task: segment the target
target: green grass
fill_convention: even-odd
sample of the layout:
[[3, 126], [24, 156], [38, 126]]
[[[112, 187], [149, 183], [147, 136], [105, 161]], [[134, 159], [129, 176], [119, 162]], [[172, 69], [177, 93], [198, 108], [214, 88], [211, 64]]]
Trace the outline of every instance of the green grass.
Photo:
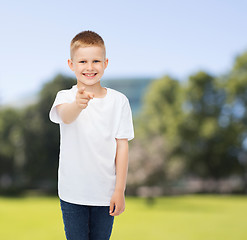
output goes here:
[[[233, 240], [231, 239], [243, 240], [247, 239], [247, 229], [246, 225], [247, 215], [247, 197], [241, 196], [214, 196], [206, 195], [195, 196], [191, 195], [189, 196], [167, 197], [157, 198], [153, 204], [147, 204], [146, 199], [126, 197], [126, 209], [124, 213], [115, 218], [111, 240], [204, 240]], [[61, 240], [65, 239], [61, 212], [58, 198], [40, 197], [29, 197], [25, 198], [0, 198], [0, 240]]]

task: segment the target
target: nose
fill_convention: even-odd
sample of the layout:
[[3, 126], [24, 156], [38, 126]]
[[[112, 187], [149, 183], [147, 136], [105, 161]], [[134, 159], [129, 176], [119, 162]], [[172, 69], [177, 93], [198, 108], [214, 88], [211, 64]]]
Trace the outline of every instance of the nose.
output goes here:
[[88, 62], [87, 66], [87, 70], [90, 71], [93, 69], [93, 64], [89, 62]]

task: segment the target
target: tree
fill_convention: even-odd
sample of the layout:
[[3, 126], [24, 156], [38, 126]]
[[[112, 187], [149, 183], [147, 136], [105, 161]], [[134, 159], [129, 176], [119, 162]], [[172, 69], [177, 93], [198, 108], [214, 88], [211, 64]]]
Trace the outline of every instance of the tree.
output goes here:
[[[152, 82], [144, 98], [143, 103], [144, 106], [141, 113], [135, 121], [136, 131], [136, 136], [144, 142], [144, 153], [148, 149], [152, 149], [150, 145], [155, 144], [154, 141], [159, 136], [163, 136], [163, 148], [167, 150], [163, 156], [163, 167], [159, 166], [159, 174], [149, 174], [150, 178], [145, 180], [146, 184], [151, 182], [159, 184], [159, 181], [152, 176], [158, 176], [163, 182], [171, 179], [176, 180], [184, 174], [191, 175], [203, 178], [214, 178], [215, 180], [241, 173], [242, 169], [237, 157], [241, 146], [240, 136], [243, 129], [236, 121], [229, 106], [228, 93], [226, 89], [226, 80], [222, 78], [217, 78], [204, 72], [199, 72], [189, 77], [187, 83], [181, 83], [167, 76], [161, 79]], [[147, 153], [142, 156], [142, 166], [146, 165], [145, 161], [153, 161], [152, 155]]]
[[228, 110], [226, 115], [227, 119], [231, 121], [234, 125], [234, 129], [238, 137], [237, 142], [234, 149], [234, 153], [235, 157], [239, 160], [239, 162], [242, 166], [241, 170], [245, 185], [245, 190], [247, 193], [247, 126], [247, 81], [247, 52], [242, 53], [244, 54], [238, 56], [236, 59], [233, 67], [229, 74], [226, 76], [225, 80], [227, 95], [227, 102], [226, 106]]
[[239, 170], [239, 164], [232, 152], [233, 147], [235, 146], [237, 137], [235, 129], [233, 125], [223, 123], [224, 111], [222, 108], [224, 106], [226, 99], [226, 94], [225, 90], [221, 88], [217, 81], [217, 79], [204, 72], [198, 72], [198, 73], [190, 77], [188, 82], [186, 98], [184, 104], [185, 111], [187, 112], [179, 132], [182, 140], [181, 151], [185, 156], [187, 160], [188, 171], [201, 177], [212, 177], [216, 179], [229, 176], [233, 172]]
[[0, 189], [5, 192], [16, 192], [20, 185], [21, 184], [20, 179], [21, 171], [23, 166], [24, 160], [23, 143], [21, 133], [21, 125], [22, 127], [21, 115], [19, 111], [15, 109], [11, 108], [5, 108], [0, 110], [0, 172]]
[[139, 116], [137, 116], [136, 123], [140, 126], [137, 130], [139, 135], [144, 137], [148, 137], [158, 135], [164, 136], [170, 140], [176, 141], [177, 133], [177, 127], [182, 119], [183, 111], [182, 113], [183, 90], [180, 84], [177, 80], [173, 79], [168, 76], [163, 77], [163, 78], [153, 81], [148, 88], [146, 93], [143, 98], [143, 108]]
[[27, 107], [24, 114], [23, 121], [26, 123], [23, 130], [24, 141], [25, 143], [24, 148], [26, 161], [24, 170], [25, 174], [28, 178], [29, 183], [29, 187], [41, 188], [53, 191], [56, 191], [57, 175], [57, 171], [59, 152], [59, 126], [54, 124], [49, 119], [49, 111], [55, 99], [56, 94], [59, 90], [71, 88], [72, 85], [76, 84], [76, 79], [61, 75], [57, 75], [54, 80], [45, 84], [40, 92], [37, 104]]
[[178, 127], [182, 122], [183, 117], [182, 104], [184, 93], [182, 87], [178, 81], [167, 76], [160, 79], [152, 81], [143, 99], [143, 107], [139, 115], [134, 120], [136, 138], [133, 143], [130, 155], [136, 156], [132, 163], [130, 161], [130, 176], [129, 184], [141, 184], [149, 186], [159, 185], [166, 189], [166, 181], [176, 180], [183, 171], [184, 165], [183, 159], [176, 154], [176, 150], [179, 145], [178, 131]]

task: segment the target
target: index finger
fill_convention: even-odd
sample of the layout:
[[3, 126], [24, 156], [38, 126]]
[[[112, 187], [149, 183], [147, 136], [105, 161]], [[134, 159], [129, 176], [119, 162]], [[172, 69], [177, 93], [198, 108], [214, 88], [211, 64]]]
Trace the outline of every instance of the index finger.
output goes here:
[[84, 91], [84, 95], [86, 95], [86, 98], [91, 98], [91, 100], [94, 96], [94, 93], [90, 92]]

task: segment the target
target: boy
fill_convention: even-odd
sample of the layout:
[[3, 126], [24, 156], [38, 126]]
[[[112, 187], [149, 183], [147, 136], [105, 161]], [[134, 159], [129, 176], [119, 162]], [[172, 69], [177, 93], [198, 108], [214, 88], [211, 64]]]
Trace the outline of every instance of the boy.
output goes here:
[[77, 84], [70, 89], [59, 91], [49, 114], [51, 121], [60, 124], [60, 149], [58, 179], [58, 193], [63, 217], [65, 233], [68, 240], [82, 240], [87, 239], [94, 240], [109, 239], [111, 234], [114, 217], [122, 213], [125, 208], [125, 199], [124, 194], [125, 190], [128, 166], [128, 141], [134, 138], [134, 133], [131, 110], [127, 97], [123, 94], [110, 88], [106, 88], [102, 87], [100, 81], [108, 64], [108, 60], [106, 56], [104, 41], [97, 33], [90, 31], [83, 31], [75, 36], [71, 41], [70, 50], [70, 59], [68, 61], [69, 68], [74, 72], [77, 79]]

